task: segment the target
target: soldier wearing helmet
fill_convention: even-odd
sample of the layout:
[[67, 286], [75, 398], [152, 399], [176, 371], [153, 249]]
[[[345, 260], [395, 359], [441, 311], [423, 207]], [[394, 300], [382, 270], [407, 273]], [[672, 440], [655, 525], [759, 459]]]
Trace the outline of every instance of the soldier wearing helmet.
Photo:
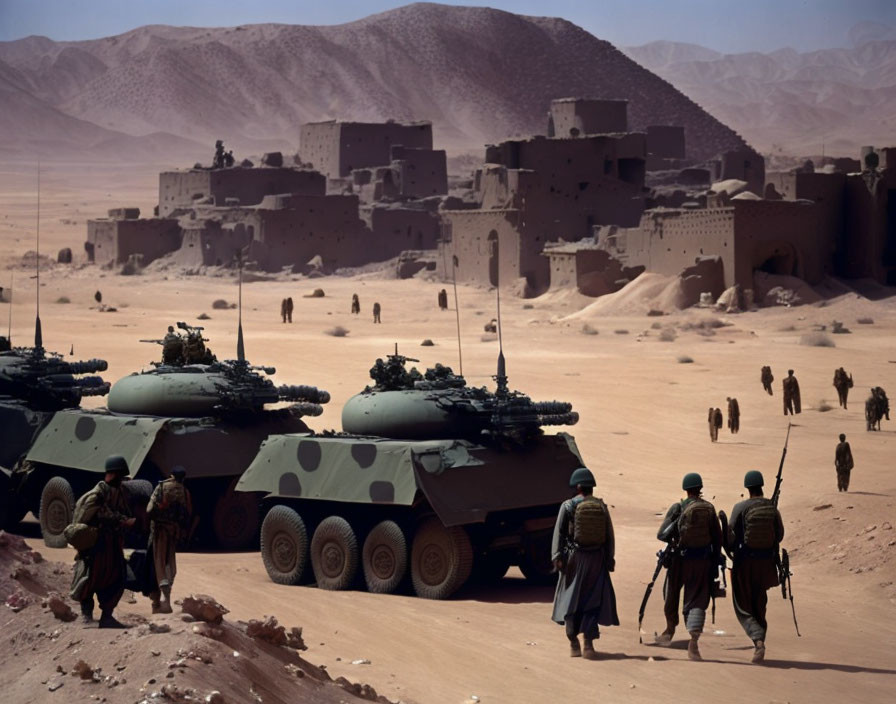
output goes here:
[[679, 621], [678, 612], [682, 589], [684, 591], [682, 611], [687, 629], [691, 637], [688, 647], [688, 657], [693, 660], [702, 660], [697, 643], [705, 625], [706, 611], [710, 601], [714, 569], [721, 555], [722, 543], [721, 527], [714, 506], [701, 497], [703, 482], [700, 475], [692, 472], [685, 475], [681, 485], [687, 497], [670, 506], [657, 534], [659, 540], [672, 544], [664, 586], [666, 630], [655, 639], [658, 645], [669, 647]]
[[763, 496], [763, 475], [757, 469], [746, 472], [743, 485], [749, 491], [749, 498], [734, 505], [725, 539], [728, 552], [734, 556], [731, 577], [734, 609], [739, 622], [754, 644], [753, 663], [762, 663], [765, 658], [767, 590], [780, 585], [776, 563], [778, 547], [784, 536], [784, 528], [780, 513], [774, 503]]
[[[552, 620], [565, 626], [572, 657], [597, 658], [592, 642], [599, 637], [599, 626], [619, 625], [616, 604], [616, 599], [609, 573], [615, 569], [615, 538], [608, 508], [602, 499], [592, 496], [596, 484], [593, 474], [588, 468], [581, 467], [572, 472], [569, 485], [576, 490], [576, 496], [562, 503], [556, 522], [552, 542], [552, 559], [559, 574], [554, 600]], [[579, 645], [578, 633], [584, 636], [584, 649]]]
[[152, 561], [153, 577], [147, 587], [152, 604], [152, 613], [172, 613], [171, 600], [171, 590], [176, 573], [176, 547], [181, 538], [186, 536], [191, 525], [192, 505], [190, 493], [183, 484], [187, 472], [183, 466], [177, 465], [171, 471], [172, 476], [158, 484], [152, 494], [147, 507], [147, 514], [151, 521], [150, 539], [148, 546], [148, 559]]

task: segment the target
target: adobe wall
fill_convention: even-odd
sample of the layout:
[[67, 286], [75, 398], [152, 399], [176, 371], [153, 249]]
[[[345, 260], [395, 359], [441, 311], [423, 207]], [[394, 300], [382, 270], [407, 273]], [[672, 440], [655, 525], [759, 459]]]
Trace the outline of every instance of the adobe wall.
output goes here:
[[330, 178], [346, 177], [355, 169], [390, 164], [390, 151], [393, 145], [402, 145], [406, 147], [431, 150], [433, 145], [431, 122], [403, 124], [395, 122], [377, 123], [343, 122], [329, 121], [302, 125], [300, 131], [300, 151], [302, 159], [313, 164], [315, 168]]
[[144, 265], [179, 248], [181, 244], [181, 231], [176, 219], [150, 218], [148, 219], [108, 219], [88, 220], [88, 230], [85, 248], [89, 260], [100, 265], [119, 264], [125, 263], [131, 254], [142, 254]]
[[[503, 287], [508, 286], [525, 274], [520, 264], [520, 240], [521, 214], [515, 210], [490, 211], [486, 210], [468, 210], [464, 211], [443, 211], [444, 224], [443, 237], [439, 245], [439, 267], [445, 261], [451, 262], [452, 254], [458, 258], [456, 273], [458, 281], [473, 282], [485, 285], [495, 285], [496, 281]], [[494, 232], [497, 238], [498, 248], [494, 266], [490, 253], [489, 235]], [[546, 281], [549, 275], [548, 262], [540, 257]], [[451, 279], [450, 265], [445, 278]]]
[[438, 214], [422, 209], [417, 209], [374, 206], [362, 209], [361, 214], [372, 234], [377, 248], [376, 259], [385, 260], [398, 255], [402, 250], [417, 250], [436, 249], [441, 235], [441, 221]]
[[393, 146], [391, 150], [391, 165], [397, 173], [398, 188], [402, 197], [411, 198], [423, 198], [435, 195], [447, 195], [448, 189], [446, 152], [442, 150], [419, 149], [402, 146]]
[[713, 163], [714, 168], [713, 181], [721, 181], [731, 179], [746, 181], [748, 185], [748, 189], [757, 195], [762, 196], [765, 182], [765, 170], [764, 157], [747, 146], [740, 150], [730, 151], [718, 155]]
[[270, 167], [248, 168], [234, 167], [221, 169], [197, 169], [163, 172], [159, 175], [159, 215], [163, 217], [170, 215], [175, 211], [192, 208], [198, 199], [211, 198], [214, 204], [224, 206], [226, 198], [236, 198], [241, 206], [257, 205], [265, 195], [283, 193], [300, 193], [308, 195], [324, 195], [326, 191], [326, 178], [320, 173], [312, 170], [287, 167]]
[[628, 132], [627, 100], [606, 100], [575, 98], [565, 98], [552, 101], [550, 108], [549, 131], [549, 136], [561, 138], [565, 137]]
[[228, 266], [235, 262], [239, 254], [252, 240], [245, 223], [223, 223], [212, 220], [206, 221], [192, 221], [191, 226], [184, 228], [182, 244], [175, 256], [176, 264], [183, 266]]
[[887, 170], [848, 175], [846, 183], [845, 275], [852, 277], [871, 277], [882, 283], [896, 286], [896, 170]]

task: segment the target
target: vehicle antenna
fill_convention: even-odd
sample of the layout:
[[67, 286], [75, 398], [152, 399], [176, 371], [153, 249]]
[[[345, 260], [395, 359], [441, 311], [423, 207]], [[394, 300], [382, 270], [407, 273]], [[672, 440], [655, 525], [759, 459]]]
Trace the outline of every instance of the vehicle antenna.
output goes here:
[[497, 279], [496, 284], [497, 320], [496, 318], [499, 344], [499, 351], [497, 367], [497, 373], [495, 377], [496, 385], [496, 395], [501, 396], [506, 395], [508, 390], [505, 359], [503, 354], [502, 329], [500, 299], [500, 281]]
[[40, 249], [40, 230], [40, 164], [38, 161], [37, 170], [37, 212], [36, 235], [36, 255], [35, 259], [36, 271], [36, 311], [35, 334], [35, 340], [34, 345], [37, 352], [42, 351], [42, 335], [41, 324], [39, 315], [40, 297]]
[[457, 334], [459, 365], [459, 375], [463, 377], [461, 338], [459, 309], [456, 276], [456, 271], [458, 264], [458, 259], [456, 255], [452, 255], [452, 278], [455, 302]]
[[242, 254], [240, 253], [238, 260], [238, 329], [237, 352], [237, 361], [244, 363], [245, 359], [243, 333], [241, 319], [242, 282]]
[[10, 288], [9, 299], [8, 322], [8, 331], [7, 340], [10, 346], [12, 346], [11, 335], [12, 306], [13, 300], [14, 271], [11, 271]]

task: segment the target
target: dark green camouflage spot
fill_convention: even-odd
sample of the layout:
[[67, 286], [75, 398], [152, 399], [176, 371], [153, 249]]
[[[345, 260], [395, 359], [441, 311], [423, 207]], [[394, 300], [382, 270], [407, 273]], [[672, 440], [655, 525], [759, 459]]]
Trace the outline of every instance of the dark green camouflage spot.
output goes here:
[[89, 440], [93, 435], [96, 429], [96, 423], [94, 419], [87, 416], [82, 416], [76, 421], [75, 432], [76, 438], [81, 441]]
[[372, 443], [360, 443], [351, 445], [351, 453], [353, 458], [361, 468], [366, 468], [372, 465], [376, 457], [377, 453], [376, 446]]
[[300, 465], [306, 472], [313, 472], [318, 468], [321, 460], [322, 453], [319, 445], [316, 441], [304, 440], [299, 443], [297, 450], [297, 458]]
[[278, 493], [281, 496], [286, 496], [301, 497], [301, 485], [298, 477], [295, 473], [289, 472], [282, 475], [279, 480]]
[[375, 481], [370, 484], [369, 493], [372, 502], [393, 503], [395, 496], [395, 488], [391, 481]]

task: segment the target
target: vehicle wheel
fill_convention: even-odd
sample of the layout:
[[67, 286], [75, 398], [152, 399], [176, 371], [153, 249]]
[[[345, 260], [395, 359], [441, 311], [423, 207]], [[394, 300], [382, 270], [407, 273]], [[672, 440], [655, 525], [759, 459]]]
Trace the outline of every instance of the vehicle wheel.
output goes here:
[[75, 501], [73, 489], [67, 480], [56, 475], [48, 481], [42, 490], [40, 503], [39, 518], [43, 539], [47, 547], [61, 548], [66, 546], [67, 542], [63, 534], [64, 529], [71, 523]]
[[259, 524], [259, 511], [258, 500], [255, 494], [234, 491], [236, 478], [230, 485], [222, 496], [215, 502], [212, 521], [214, 537], [217, 547], [229, 550], [237, 550], [246, 548], [250, 546], [257, 533]]
[[268, 512], [262, 523], [260, 545], [262, 559], [266, 570], [271, 580], [277, 584], [292, 585], [299, 584], [306, 570], [308, 559], [308, 539], [306, 527], [300, 516], [291, 508], [281, 505], [276, 505]]
[[337, 516], [330, 516], [323, 520], [315, 531], [311, 542], [310, 557], [314, 574], [318, 587], [330, 590], [345, 590], [351, 586], [356, 576], [359, 559], [358, 543], [354, 532], [347, 520]]
[[553, 565], [551, 561], [551, 535], [531, 540], [519, 564], [521, 571], [528, 582], [537, 585], [545, 585], [556, 584], [557, 576], [553, 569]]
[[401, 528], [392, 520], [386, 520], [377, 524], [370, 532], [364, 542], [362, 553], [362, 563], [365, 581], [369, 591], [373, 593], [393, 593], [402, 581], [407, 569], [407, 544]]
[[458, 526], [447, 528], [434, 516], [419, 523], [413, 540], [411, 558], [411, 573], [414, 590], [419, 597], [434, 599], [447, 599], [466, 582], [472, 572], [473, 554], [469, 538], [465, 530]]

